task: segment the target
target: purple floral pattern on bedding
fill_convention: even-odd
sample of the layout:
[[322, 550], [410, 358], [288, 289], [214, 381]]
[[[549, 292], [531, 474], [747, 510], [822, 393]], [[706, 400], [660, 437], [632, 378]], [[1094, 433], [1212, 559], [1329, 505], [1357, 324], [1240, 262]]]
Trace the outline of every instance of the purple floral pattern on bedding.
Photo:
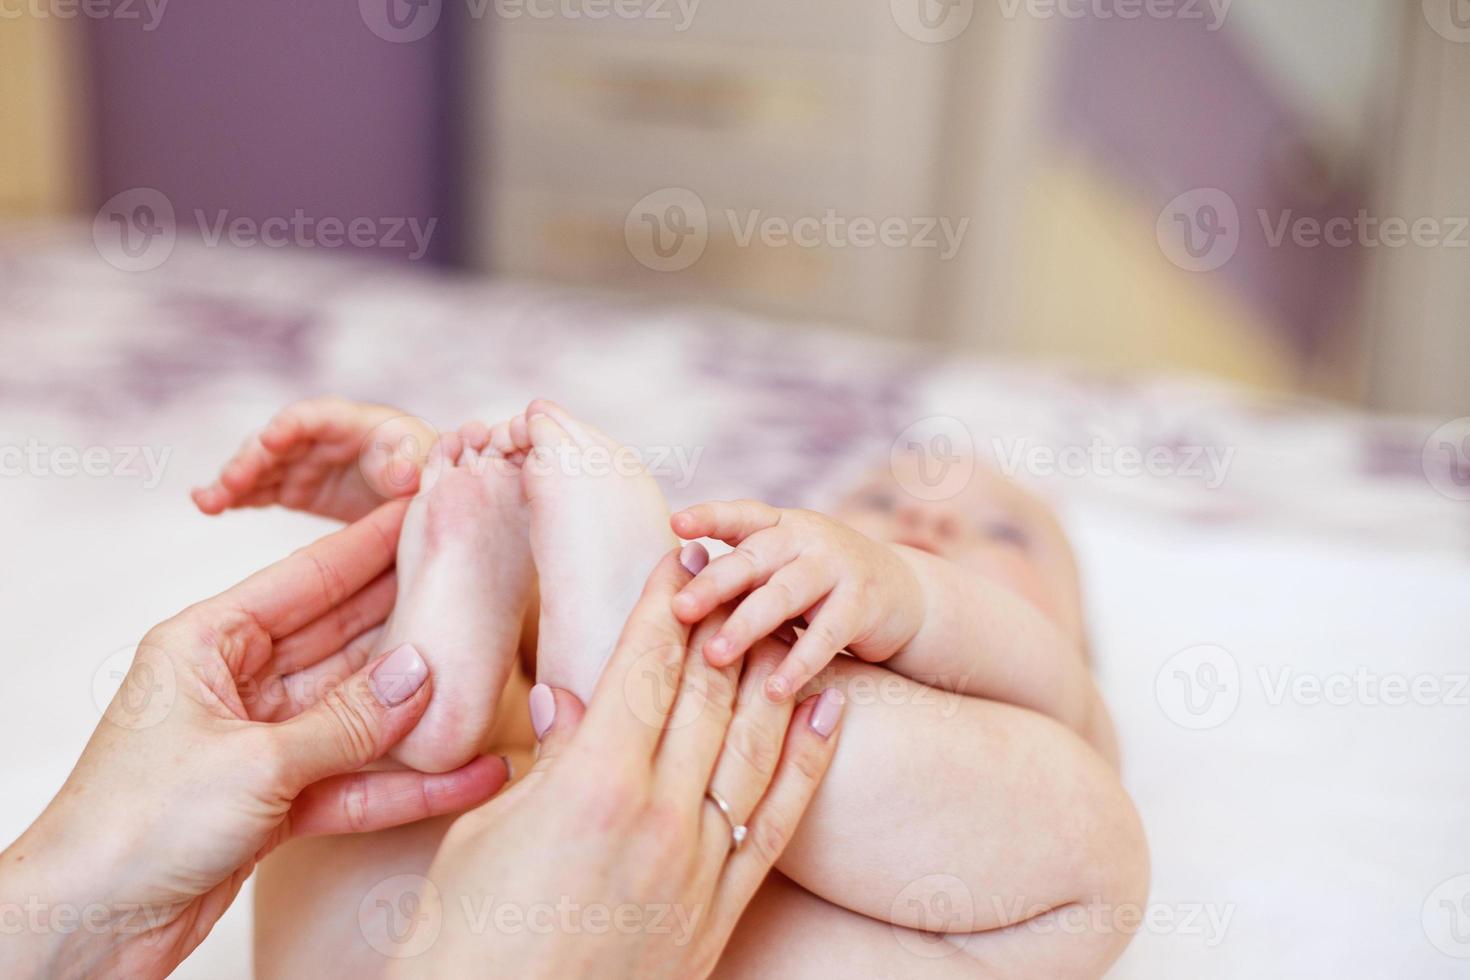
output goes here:
[[[675, 504], [706, 496], [756, 495], [782, 504], [820, 505], [866, 468], [885, 461], [897, 435], [922, 418], [951, 417], [963, 426], [981, 460], [1003, 469], [1030, 450], [1152, 453], [1166, 473], [1126, 475], [1095, 466], [1080, 474], [1047, 473], [1027, 464], [1013, 474], [1061, 500], [1140, 507], [1211, 525], [1272, 524], [1389, 540], [1470, 539], [1467, 505], [1435, 492], [1426, 477], [1425, 439], [1438, 423], [1373, 419], [1312, 403], [1258, 397], [1198, 382], [1095, 377], [1083, 372], [946, 356], [918, 347], [778, 324], [724, 310], [671, 308], [584, 292], [405, 269], [359, 258], [220, 249], [182, 241], [161, 269], [130, 276], [106, 265], [76, 228], [0, 236], [0, 405], [10, 421], [39, 415], [94, 432], [125, 432], [141, 426], [252, 425], [287, 400], [328, 391], [397, 404], [444, 424], [511, 410], [536, 393], [560, 398], [633, 445], [678, 445], [700, 454], [691, 482], [667, 487]], [[1190, 465], [1210, 456], [1226, 464], [1201, 476]]]

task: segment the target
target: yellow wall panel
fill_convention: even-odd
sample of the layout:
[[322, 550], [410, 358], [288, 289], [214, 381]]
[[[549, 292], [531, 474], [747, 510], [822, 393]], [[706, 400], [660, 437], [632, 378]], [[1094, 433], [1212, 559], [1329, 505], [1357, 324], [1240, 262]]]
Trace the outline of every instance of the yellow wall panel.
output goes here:
[[74, 66], [75, 24], [54, 18], [40, 19], [24, 14], [0, 20], [0, 217], [34, 217], [68, 212], [79, 204], [78, 122], [82, 111]]
[[1063, 358], [1106, 370], [1149, 369], [1209, 373], [1257, 387], [1280, 389], [1293, 387], [1295, 375], [1291, 354], [1243, 303], [1237, 302], [1217, 276], [1185, 272], [1168, 261], [1156, 241], [1156, 215], [1126, 198], [1081, 162], [1058, 157], [1039, 170], [1031, 182], [1022, 233], [1020, 351], [1031, 355]]

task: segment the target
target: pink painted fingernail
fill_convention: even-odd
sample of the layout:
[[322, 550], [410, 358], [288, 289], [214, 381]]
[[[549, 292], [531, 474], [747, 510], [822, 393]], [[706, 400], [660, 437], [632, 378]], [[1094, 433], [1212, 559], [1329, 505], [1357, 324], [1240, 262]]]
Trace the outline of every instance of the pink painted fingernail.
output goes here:
[[822, 693], [813, 709], [809, 722], [812, 729], [820, 736], [825, 739], [831, 736], [841, 718], [845, 703], [845, 698], [841, 691], [830, 687]]
[[544, 684], [535, 684], [529, 693], [529, 707], [533, 728], [539, 741], [555, 720], [556, 710], [555, 700], [551, 688]]
[[680, 562], [691, 575], [697, 575], [705, 568], [709, 561], [709, 555], [703, 545], [696, 542], [690, 542], [681, 549], [680, 556]]
[[371, 684], [375, 697], [385, 707], [394, 707], [409, 699], [422, 687], [429, 675], [428, 666], [414, 646], [409, 643], [399, 647], [379, 664], [371, 673]]

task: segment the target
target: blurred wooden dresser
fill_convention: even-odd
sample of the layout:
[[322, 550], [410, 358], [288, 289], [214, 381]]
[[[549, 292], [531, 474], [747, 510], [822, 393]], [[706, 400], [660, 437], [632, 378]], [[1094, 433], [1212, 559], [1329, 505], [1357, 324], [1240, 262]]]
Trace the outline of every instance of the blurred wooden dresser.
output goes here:
[[[474, 116], [467, 177], [471, 205], [466, 238], [472, 264], [497, 272], [698, 300], [707, 299], [783, 315], [843, 322], [881, 332], [909, 334], [924, 315], [926, 283], [940, 264], [939, 248], [852, 243], [867, 239], [850, 225], [899, 219], [918, 229], [937, 213], [935, 192], [945, 80], [945, 46], [923, 43], [901, 31], [887, 4], [743, 0], [739, 4], [666, 0], [584, 6], [576, 0], [530, 0], [526, 6], [489, 6], [474, 26], [470, 105]], [[675, 204], [677, 217], [705, 232], [692, 262], [643, 263], [629, 237]], [[778, 230], [806, 218], [802, 244], [757, 231], [770, 218]], [[577, 16], [597, 8], [607, 16]], [[618, 18], [616, 9], [642, 14]]]

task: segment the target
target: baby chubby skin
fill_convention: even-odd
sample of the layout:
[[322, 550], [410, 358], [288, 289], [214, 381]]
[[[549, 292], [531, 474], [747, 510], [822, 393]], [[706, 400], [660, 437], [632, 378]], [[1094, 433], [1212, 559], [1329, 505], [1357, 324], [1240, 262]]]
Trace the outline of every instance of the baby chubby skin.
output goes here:
[[393, 407], [354, 402], [338, 397], [322, 397], [296, 402], [279, 412], [259, 433], [251, 435], [212, 483], [191, 492], [200, 511], [213, 516], [232, 508], [278, 505], [345, 521], [358, 520], [386, 500], [409, 496], [418, 489], [420, 470], [438, 434], [425, 423]]
[[471, 424], [458, 433], [446, 433], [434, 447], [403, 525], [397, 556], [398, 597], [381, 642], [388, 648], [411, 639], [437, 677], [432, 699], [419, 724], [391, 753], [392, 759], [427, 773], [453, 770], [481, 752], [494, 723], [497, 700], [514, 666], [522, 619], [532, 591], [533, 573], [527, 535], [529, 516], [522, 493], [520, 466], [488, 445], [489, 429]]

